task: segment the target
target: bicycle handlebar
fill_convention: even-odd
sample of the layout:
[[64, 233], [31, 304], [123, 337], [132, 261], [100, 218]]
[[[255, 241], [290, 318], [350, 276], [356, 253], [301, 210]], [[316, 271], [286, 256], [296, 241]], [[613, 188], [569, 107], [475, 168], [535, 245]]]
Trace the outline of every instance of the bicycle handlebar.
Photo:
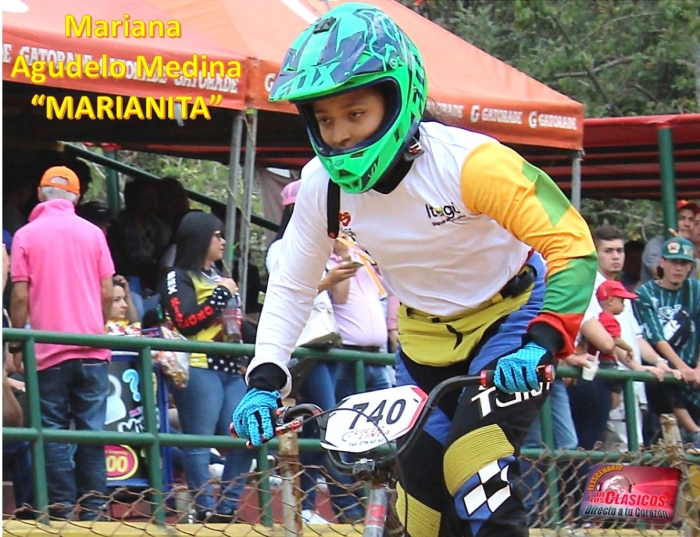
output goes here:
[[[482, 370], [479, 375], [463, 375], [444, 380], [433, 388], [419, 417], [402, 446], [389, 455], [376, 461], [376, 466], [386, 465], [389, 460], [395, 459], [415, 443], [417, 432], [421, 430], [437, 404], [448, 392], [461, 388], [478, 384], [485, 388], [493, 387], [494, 371], [490, 370]], [[323, 412], [321, 408], [316, 405], [305, 403], [297, 405], [281, 407], [274, 411], [275, 428], [273, 437], [282, 435], [290, 431], [296, 431], [302, 428], [304, 423], [310, 418], [314, 418]], [[341, 471], [347, 473], [352, 473], [355, 467], [355, 463], [345, 463], [337, 452], [328, 450], [328, 455], [335, 466]], [[540, 365], [537, 369], [540, 382], [552, 382], [555, 378], [555, 367], [551, 365]], [[231, 435], [238, 438], [232, 423], [230, 427]], [[246, 447], [253, 447], [249, 441]]]
[[[372, 464], [371, 470], [385, 467], [413, 446], [418, 438], [418, 431], [422, 430], [431, 414], [439, 402], [447, 393], [457, 389], [473, 386], [478, 384], [485, 388], [493, 387], [494, 370], [484, 370], [478, 375], [462, 375], [447, 379], [436, 385], [430, 392], [427, 400], [416, 422], [401, 446], [385, 457], [376, 459]], [[338, 470], [344, 473], [351, 474], [356, 473], [357, 463], [344, 461], [341, 457], [339, 452], [328, 450], [328, 455], [331, 461]], [[541, 365], [537, 367], [538, 379], [542, 382], [553, 382], [556, 376], [554, 365]]]
[[[316, 405], [306, 403], [297, 405], [281, 407], [274, 411], [274, 419], [275, 425], [273, 437], [282, 435], [290, 431], [296, 431], [302, 428], [306, 420], [321, 414], [322, 409]], [[230, 425], [230, 434], [235, 438], [239, 438], [232, 423]], [[245, 446], [252, 449], [253, 445], [248, 441]], [[266, 441], [271, 440], [271, 438], [264, 440]]]

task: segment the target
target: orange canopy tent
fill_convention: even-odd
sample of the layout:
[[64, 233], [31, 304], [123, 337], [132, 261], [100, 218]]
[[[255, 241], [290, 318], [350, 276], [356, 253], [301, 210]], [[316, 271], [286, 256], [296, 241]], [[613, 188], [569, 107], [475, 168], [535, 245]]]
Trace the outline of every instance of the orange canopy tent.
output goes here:
[[[582, 148], [583, 106], [482, 51], [393, 0], [364, 0], [385, 11], [409, 34], [423, 54], [426, 65], [430, 96], [438, 112], [451, 123], [489, 134], [507, 143], [574, 149]], [[153, 5], [222, 46], [248, 56], [250, 80], [247, 105], [255, 109], [290, 112], [295, 110], [288, 104], [272, 104], [268, 102], [268, 93], [286, 51], [297, 35], [314, 20], [330, 9], [349, 0], [182, 0], [146, 0]]]
[[172, 60], [182, 64], [193, 59], [195, 53], [206, 52], [208, 61], [220, 61], [227, 66], [229, 62], [236, 61], [245, 69], [245, 57], [217, 44], [179, 20], [181, 37], [124, 37], [123, 29], [118, 37], [111, 38], [67, 36], [67, 16], [71, 15], [79, 26], [84, 15], [90, 15], [93, 21], [128, 21], [132, 28], [135, 20], [162, 21], [164, 29], [173, 17], [142, 0], [95, 1], [9, 0], [3, 3], [3, 81], [29, 84], [33, 82], [20, 70], [11, 76], [20, 56], [25, 58], [29, 67], [34, 61], [67, 62], [82, 54], [82, 61], [90, 59], [108, 64], [121, 59], [126, 67], [124, 79], [109, 76], [90, 79], [83, 73], [81, 77], [47, 77], [45, 82], [34, 86], [35, 93], [42, 94], [42, 87], [62, 88], [95, 93], [144, 97], [179, 96], [204, 96], [208, 105], [212, 93], [222, 94], [221, 106], [241, 110], [245, 105], [245, 75], [240, 77], [205, 78], [181, 80], [165, 77], [138, 76], [136, 67], [139, 54], [150, 66], [158, 56], [164, 64]]
[[[227, 109], [255, 108], [261, 111], [258, 147], [262, 157], [271, 151], [283, 157], [306, 152], [306, 140], [298, 121], [287, 113], [295, 111], [289, 104], [269, 104], [267, 95], [286, 50], [298, 33], [318, 16], [343, 0], [102, 0], [7, 0], [2, 8], [15, 10], [3, 13], [4, 79], [6, 85], [6, 103], [21, 110], [24, 120], [33, 117], [40, 124], [31, 126], [32, 134], [66, 140], [115, 142], [122, 147], [224, 158], [228, 156], [231, 128], [230, 114], [218, 112], [218, 121], [194, 121], [185, 129], [176, 129], [172, 124], [138, 125], [138, 120], [102, 122], [83, 121], [42, 123], [40, 106], [28, 113], [31, 96], [44, 88], [57, 88], [56, 95], [106, 94], [145, 97], [222, 94], [223, 100], [218, 106]], [[449, 122], [493, 135], [506, 143], [579, 150], [582, 145], [583, 106], [467, 43], [393, 0], [366, 0], [389, 12], [416, 42], [425, 56], [431, 100], [437, 112]], [[106, 53], [109, 62], [119, 59], [126, 61], [129, 71], [126, 78], [50, 78], [40, 86], [35, 86], [22, 74], [11, 75], [18, 55], [31, 59], [68, 59], [79, 53], [99, 60]], [[164, 62], [192, 60], [192, 54], [207, 55], [208, 60], [242, 61], [242, 78], [224, 81], [212, 88], [213, 81], [193, 80], [186, 84], [169, 79], [160, 81], [138, 79], [133, 71], [137, 55], [143, 55], [148, 62], [161, 55]], [[66, 37], [66, 16], [70, 14], [79, 22], [85, 14], [104, 21], [143, 20], [178, 21], [182, 29], [180, 38], [86, 38]]]

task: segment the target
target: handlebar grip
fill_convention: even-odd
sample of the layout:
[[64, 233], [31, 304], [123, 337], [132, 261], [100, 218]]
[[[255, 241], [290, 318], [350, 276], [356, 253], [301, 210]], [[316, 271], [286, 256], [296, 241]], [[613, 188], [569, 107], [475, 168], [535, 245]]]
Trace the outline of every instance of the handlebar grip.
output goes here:
[[[321, 408], [312, 404], [300, 404], [298, 405], [281, 407], [271, 411], [275, 425], [273, 437], [282, 435], [290, 431], [295, 431], [301, 429], [306, 419], [316, 416], [322, 412]], [[229, 426], [229, 431], [232, 437], [236, 438], [240, 438], [236, 431], [233, 422]], [[249, 440], [245, 447], [253, 447]], [[265, 438], [265, 442], [272, 439]]]
[[[537, 367], [537, 374], [539, 382], [553, 382], [556, 377], [556, 369], [551, 363], [546, 365], [541, 365]], [[494, 386], [494, 370], [482, 370], [480, 374], [480, 383], [482, 387], [487, 388]]]

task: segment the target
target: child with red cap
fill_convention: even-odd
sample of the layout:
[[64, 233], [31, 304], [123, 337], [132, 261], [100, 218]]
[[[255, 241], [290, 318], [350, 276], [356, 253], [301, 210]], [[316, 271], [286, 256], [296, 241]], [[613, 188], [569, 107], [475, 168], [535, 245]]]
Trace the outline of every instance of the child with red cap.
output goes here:
[[[621, 338], [621, 327], [619, 321], [614, 317], [624, 311], [624, 299], [636, 299], [637, 295], [626, 290], [621, 282], [613, 280], [607, 280], [600, 285], [596, 291], [596, 295], [602, 310], [599, 316], [599, 320], [603, 326], [613, 338], [617, 347], [627, 351], [629, 358], [633, 358], [633, 348]], [[611, 366], [615, 366], [617, 362], [614, 353], [600, 353], [601, 367], [608, 367], [603, 365], [604, 360], [610, 362]]]
[[[621, 337], [621, 326], [615, 315], [621, 314], [624, 309], [624, 298], [635, 299], [637, 295], [627, 291], [621, 282], [613, 280], [607, 280], [600, 285], [596, 291], [596, 297], [602, 310], [598, 318], [600, 322], [613, 339], [616, 347], [627, 352], [623, 361], [630, 369], [637, 369], [632, 346]], [[589, 344], [587, 351], [598, 358], [600, 369], [617, 369], [617, 359], [614, 352], [604, 353], [591, 344]], [[622, 390], [622, 384], [618, 382], [610, 382], [610, 387], [612, 394], [612, 408], [617, 408]]]

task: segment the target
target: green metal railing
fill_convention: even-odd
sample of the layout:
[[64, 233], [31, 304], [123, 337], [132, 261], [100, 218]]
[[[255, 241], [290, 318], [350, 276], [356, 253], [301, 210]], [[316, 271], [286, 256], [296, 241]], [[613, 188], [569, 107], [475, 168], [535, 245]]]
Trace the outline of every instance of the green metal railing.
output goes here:
[[[145, 415], [145, 432], [134, 433], [83, 431], [43, 429], [41, 423], [35, 343], [65, 344], [137, 352], [141, 379], [153, 379], [152, 350], [166, 350], [242, 356], [253, 356], [254, 345], [100, 335], [74, 334], [15, 329], [3, 329], [3, 341], [21, 342], [24, 353], [25, 377], [28, 399], [29, 428], [3, 427], [3, 439], [32, 442], [33, 476], [35, 488], [35, 508], [46, 520], [48, 503], [44, 450], [45, 442], [109, 444], [113, 443], [145, 447], [149, 487], [152, 491], [152, 513], [157, 523], [164, 523], [165, 517], [161, 446], [232, 448], [243, 449], [246, 441], [224, 436], [162, 433], [158, 431], [157, 404], [153, 383], [142, 381], [140, 385]], [[542, 415], [543, 441], [547, 449], [522, 449], [523, 456], [543, 459], [570, 460], [586, 459], [596, 462], [606, 460], [624, 460], [632, 455], [636, 461], [640, 458], [639, 450], [633, 381], [656, 382], [656, 377], [650, 373], [603, 369], [598, 371], [598, 377], [623, 382], [629, 448], [633, 453], [621, 452], [553, 450], [552, 418], [549, 400], [545, 405]], [[394, 355], [341, 350], [320, 351], [308, 349], [298, 349], [294, 354], [298, 359], [356, 361], [356, 388], [360, 391], [365, 389], [365, 364], [393, 365]], [[267, 475], [269, 471], [268, 450], [275, 450], [279, 443], [274, 440], [257, 450], [258, 469], [261, 474], [258, 490], [260, 507], [264, 505], [261, 520], [265, 526], [272, 526], [271, 493]], [[557, 506], [558, 500], [556, 468], [552, 467], [547, 473], [550, 505]], [[319, 439], [299, 439], [299, 449], [304, 450], [321, 450]], [[558, 377], [580, 378], [581, 369], [570, 367], [558, 367]], [[671, 374], [666, 374], [666, 382], [677, 383]], [[700, 457], [689, 457], [689, 460], [700, 462]], [[649, 461], [655, 456], [648, 454]]]
[[[141, 379], [153, 378], [152, 350], [166, 350], [242, 356], [253, 355], [254, 345], [201, 342], [138, 337], [74, 334], [18, 329], [3, 329], [3, 341], [17, 341], [22, 344], [24, 355], [25, 377], [28, 399], [29, 428], [2, 427], [4, 440], [27, 441], [32, 442], [33, 475], [35, 490], [35, 509], [46, 516], [48, 501], [44, 452], [45, 442], [106, 444], [114, 443], [145, 447], [149, 488], [156, 492], [150, 497], [155, 506], [152, 513], [156, 521], [162, 523], [165, 517], [162, 503], [157, 500], [164, 498], [160, 450], [162, 446], [232, 448], [245, 449], [245, 440], [221, 436], [162, 433], [158, 431], [157, 406], [153, 382], [140, 382], [145, 416], [145, 432], [135, 433], [82, 431], [43, 429], [41, 423], [35, 349], [35, 343], [65, 344], [137, 352]], [[360, 359], [362, 363], [393, 364], [393, 356], [340, 350], [324, 351], [300, 349], [293, 355], [298, 358], [349, 361]], [[272, 518], [269, 481], [264, 476], [269, 470], [267, 452], [277, 448], [278, 441], [274, 440], [257, 450], [258, 470], [263, 474], [259, 485], [260, 505], [265, 507], [262, 516], [262, 524], [272, 526]], [[320, 441], [300, 439], [299, 443], [302, 450], [320, 449]], [[357, 385], [364, 388], [364, 367], [359, 370]]]

